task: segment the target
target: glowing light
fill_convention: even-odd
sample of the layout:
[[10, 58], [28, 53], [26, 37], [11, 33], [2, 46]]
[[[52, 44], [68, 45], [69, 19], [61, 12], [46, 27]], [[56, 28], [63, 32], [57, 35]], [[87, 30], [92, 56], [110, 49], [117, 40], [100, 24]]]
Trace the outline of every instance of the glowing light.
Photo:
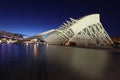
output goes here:
[[48, 44], [45, 45], [48, 47]]
[[7, 41], [7, 45], [8, 44], [11, 42]]
[[28, 43], [25, 44], [28, 46]]
[[35, 41], [37, 41], [37, 39], [32, 39]]

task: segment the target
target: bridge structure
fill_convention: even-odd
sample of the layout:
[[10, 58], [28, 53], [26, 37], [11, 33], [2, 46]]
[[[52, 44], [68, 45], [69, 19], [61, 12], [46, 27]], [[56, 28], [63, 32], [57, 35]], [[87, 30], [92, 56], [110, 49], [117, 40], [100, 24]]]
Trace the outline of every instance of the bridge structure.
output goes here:
[[[47, 30], [49, 31], [42, 32], [33, 36], [31, 36], [20, 41], [21, 42], [22, 42], [25, 43], [23, 42], [28, 43], [38, 42], [43, 43], [48, 43], [44, 40], [43, 36], [50, 34], [50, 33], [56, 31], [53, 29], [51, 30]], [[35, 40], [35, 41], [34, 42], [34, 40]]]
[[[70, 18], [70, 21], [66, 21], [66, 23], [64, 23], [56, 29], [54, 29], [38, 34], [34, 36], [32, 36], [26, 39], [28, 39], [39, 38], [43, 40], [48, 44], [59, 45], [72, 45], [73, 43], [77, 46], [89, 46], [87, 47], [91, 46], [104, 47], [110, 47], [114, 44], [110, 37], [107, 33], [102, 24], [100, 21], [100, 14], [90, 14], [92, 15], [88, 15], [81, 18], [77, 19]], [[43, 36], [46, 35], [46, 37], [44, 38], [41, 37]]]

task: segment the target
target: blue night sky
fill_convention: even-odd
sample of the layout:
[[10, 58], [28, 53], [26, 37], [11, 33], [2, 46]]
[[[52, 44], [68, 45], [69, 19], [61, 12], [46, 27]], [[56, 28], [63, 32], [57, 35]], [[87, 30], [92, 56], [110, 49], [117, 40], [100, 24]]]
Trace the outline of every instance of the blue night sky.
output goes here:
[[89, 14], [96, 13], [100, 13], [101, 17], [101, 21], [104, 27], [107, 31], [110, 36], [119, 35], [120, 35], [120, 25], [119, 27], [120, 19], [120, 15], [119, 2], [117, 2], [114, 0], [54, 0], [37, 0], [0, 0], [0, 30], [4, 30], [9, 32], [25, 34], [25, 35], [31, 36], [39, 33], [50, 29], [56, 28], [71, 17], [76, 19]]

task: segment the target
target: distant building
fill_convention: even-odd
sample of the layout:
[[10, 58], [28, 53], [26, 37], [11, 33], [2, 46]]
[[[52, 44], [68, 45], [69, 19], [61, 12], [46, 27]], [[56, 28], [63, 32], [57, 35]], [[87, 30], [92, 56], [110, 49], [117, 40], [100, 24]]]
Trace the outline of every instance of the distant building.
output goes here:
[[15, 42], [19, 40], [22, 40], [23, 39], [23, 35], [15, 33], [12, 33], [0, 30], [0, 43], [11, 43]]
[[110, 38], [113, 40], [111, 41], [116, 42], [120, 42], [120, 36], [115, 36]]
[[116, 47], [120, 47], [120, 36], [113, 36], [115, 37], [111, 37], [112, 40], [116, 46]]

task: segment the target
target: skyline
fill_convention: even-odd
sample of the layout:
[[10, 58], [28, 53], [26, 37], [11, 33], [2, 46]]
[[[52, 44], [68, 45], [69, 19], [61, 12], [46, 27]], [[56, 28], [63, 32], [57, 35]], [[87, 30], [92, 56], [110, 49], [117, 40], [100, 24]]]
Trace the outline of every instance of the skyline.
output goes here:
[[119, 35], [120, 35], [119, 31], [120, 29], [119, 25], [120, 17], [119, 12], [120, 14], [119, 7], [119, 3], [114, 1], [114, 2], [109, 0], [103, 1], [104, 0], [98, 1], [86, 1], [88, 0], [82, 1], [84, 0], [78, 1], [77, 0], [71, 1], [66, 1], [68, 0], [62, 1], [51, 1], [53, 0], [47, 1], [42, 1], [32, 0], [28, 1], [18, 0], [17, 1], [13, 0], [9, 1], [10, 0], [3, 0], [5, 1], [0, 1], [0, 30], [4, 30], [10, 32], [18, 33], [27, 35], [26, 37], [34, 35], [48, 30], [56, 28], [68, 20], [69, 20], [69, 16], [75, 19], [81, 18], [80, 17], [95, 13], [100, 13], [101, 21], [103, 24], [103, 26], [106, 30], [110, 36]]

